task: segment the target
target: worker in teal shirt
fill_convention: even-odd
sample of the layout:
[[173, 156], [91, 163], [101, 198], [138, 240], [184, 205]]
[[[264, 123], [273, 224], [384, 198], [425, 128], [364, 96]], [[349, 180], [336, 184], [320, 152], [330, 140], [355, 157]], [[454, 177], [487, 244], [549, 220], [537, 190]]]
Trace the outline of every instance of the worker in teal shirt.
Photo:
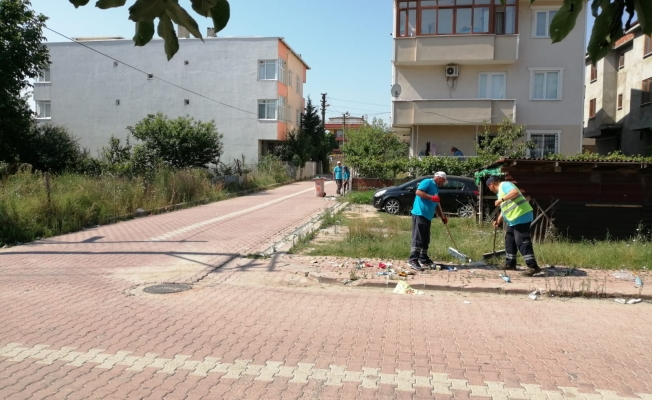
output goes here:
[[337, 161], [337, 165], [334, 169], [333, 173], [333, 177], [336, 182], [337, 186], [337, 195], [341, 194], [342, 184], [342, 179], [343, 169], [341, 163], [341, 161]]
[[424, 268], [432, 268], [433, 262], [427, 254], [430, 242], [431, 222], [436, 212], [441, 219], [443, 223], [447, 224], [448, 220], [439, 206], [440, 201], [439, 192], [439, 187], [443, 186], [447, 181], [445, 172], [440, 171], [435, 174], [433, 179], [424, 179], [417, 188], [416, 195], [412, 211], [412, 235], [411, 250], [408, 265], [415, 270], [420, 271]]
[[344, 165], [343, 170], [343, 179], [342, 194], [344, 194], [348, 191], [349, 187], [350, 172], [348, 167]]

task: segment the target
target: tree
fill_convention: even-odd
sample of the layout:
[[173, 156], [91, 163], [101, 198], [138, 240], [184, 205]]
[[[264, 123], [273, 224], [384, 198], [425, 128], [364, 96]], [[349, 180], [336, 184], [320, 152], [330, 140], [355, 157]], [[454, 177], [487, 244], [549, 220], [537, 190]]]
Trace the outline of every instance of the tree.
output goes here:
[[489, 123], [485, 122], [483, 131], [479, 136], [479, 143], [476, 143], [476, 151], [478, 159], [484, 165], [490, 164], [502, 158], [522, 158], [526, 156], [527, 150], [533, 148], [533, 143], [530, 141], [522, 141], [524, 134], [524, 126], [516, 124], [506, 117], [499, 125], [496, 134], [492, 133]]
[[28, 105], [27, 99], [20, 94], [30, 87], [29, 78], [35, 78], [41, 70], [48, 67], [49, 59], [47, 47], [42, 43], [44, 39], [42, 33], [47, 17], [36, 13], [30, 9], [31, 3], [27, 0], [0, 0], [0, 161], [11, 163], [18, 161], [29, 151], [29, 142], [28, 137], [32, 130], [33, 114]]
[[280, 151], [281, 159], [290, 163], [299, 170], [299, 175], [301, 175], [301, 170], [305, 167], [306, 162], [310, 160], [311, 156], [314, 152], [314, 148], [310, 136], [308, 136], [307, 132], [302, 130], [295, 130], [288, 133], [286, 142], [281, 146]]
[[206, 122], [196, 121], [188, 116], [171, 120], [165, 115], [159, 113], [155, 115], [150, 114], [134, 126], [127, 128], [135, 138], [142, 141], [143, 145], [134, 147], [134, 152], [143, 155], [149, 160], [153, 154], [164, 163], [172, 168], [203, 167], [210, 163], [216, 163], [223, 149], [222, 136], [218, 132], [214, 121]]
[[326, 133], [316, 107], [312, 103], [310, 97], [308, 97], [307, 106], [306, 104], [305, 112], [302, 116], [301, 126], [301, 130], [306, 134], [310, 141], [312, 146], [312, 150], [309, 158], [321, 163], [322, 166], [329, 166], [329, 156], [333, 149], [337, 147], [334, 133]]
[[390, 127], [380, 119], [374, 118], [371, 124], [366, 124], [357, 129], [346, 131], [346, 140], [343, 144], [342, 151], [347, 162], [355, 168], [358, 174], [365, 177], [382, 178], [396, 177], [397, 173], [405, 170], [408, 159], [408, 145], [400, 140], [398, 136], [394, 134]]
[[21, 157], [21, 161], [32, 165], [34, 169], [38, 170], [58, 173], [68, 169], [73, 169], [82, 156], [82, 152], [75, 137], [71, 134], [63, 127], [50, 124], [37, 124], [29, 136], [29, 151]]
[[[625, 31], [630, 28], [632, 20], [635, 14], [644, 34], [652, 36], [652, 1], [648, 0], [592, 0], [591, 5], [592, 16], [596, 17], [587, 49], [591, 62], [595, 63], [606, 55], [613, 46], [615, 42], [623, 36]], [[586, 0], [564, 0], [563, 5], [553, 19], [550, 28], [550, 34], [553, 44], [562, 41], [572, 30]], [[628, 19], [623, 23], [624, 12], [628, 12]]]
[[[156, 29], [158, 36], [164, 39], [164, 48], [169, 61], [179, 49], [179, 42], [174, 28], [173, 23], [183, 26], [194, 36], [201, 39], [202, 37], [197, 23], [184, 8], [179, 5], [177, 0], [137, 0], [129, 9], [129, 19], [135, 23], [135, 35], [133, 39], [136, 46], [144, 46], [152, 40], [155, 30], [155, 19], [159, 20]], [[230, 6], [228, 0], [191, 0], [193, 10], [203, 17], [212, 18], [215, 32], [221, 31], [228, 23], [230, 16]], [[95, 6], [101, 9], [115, 8], [124, 6], [127, 0], [98, 0]], [[76, 8], [87, 5], [90, 0], [69, 0]]]

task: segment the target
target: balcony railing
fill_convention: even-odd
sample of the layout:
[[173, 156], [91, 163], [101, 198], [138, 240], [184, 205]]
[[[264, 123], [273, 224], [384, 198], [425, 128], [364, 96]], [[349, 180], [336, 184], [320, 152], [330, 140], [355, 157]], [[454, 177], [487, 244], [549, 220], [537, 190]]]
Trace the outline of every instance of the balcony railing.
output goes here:
[[510, 64], [518, 61], [519, 35], [476, 35], [423, 36], [400, 38], [395, 38], [395, 49], [394, 62], [396, 66], [423, 65], [470, 64]]
[[469, 99], [461, 100], [425, 100], [403, 101], [393, 101], [393, 125], [397, 127], [407, 127], [415, 125], [474, 125], [481, 124], [486, 121], [492, 124], [497, 124], [507, 118], [515, 122], [515, 100]]

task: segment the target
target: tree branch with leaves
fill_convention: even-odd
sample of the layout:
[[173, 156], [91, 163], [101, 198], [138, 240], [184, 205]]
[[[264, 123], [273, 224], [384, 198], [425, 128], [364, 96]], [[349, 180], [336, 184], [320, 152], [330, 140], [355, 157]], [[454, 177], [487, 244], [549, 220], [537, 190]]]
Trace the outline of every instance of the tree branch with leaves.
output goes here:
[[[178, 0], [137, 0], [129, 9], [129, 19], [135, 23], [135, 35], [133, 39], [136, 46], [144, 46], [152, 40], [155, 32], [164, 40], [164, 48], [169, 61], [179, 50], [179, 42], [173, 23], [184, 27], [194, 36], [203, 40], [197, 22], [184, 8], [180, 6]], [[213, 20], [214, 30], [218, 32], [225, 28], [230, 18], [230, 6], [228, 0], [191, 0], [192, 9], [198, 14]], [[98, 0], [95, 5], [97, 8], [104, 9], [121, 7], [125, 6], [127, 0]], [[76, 8], [87, 5], [90, 0], [69, 0]], [[154, 24], [158, 18], [158, 26]]]

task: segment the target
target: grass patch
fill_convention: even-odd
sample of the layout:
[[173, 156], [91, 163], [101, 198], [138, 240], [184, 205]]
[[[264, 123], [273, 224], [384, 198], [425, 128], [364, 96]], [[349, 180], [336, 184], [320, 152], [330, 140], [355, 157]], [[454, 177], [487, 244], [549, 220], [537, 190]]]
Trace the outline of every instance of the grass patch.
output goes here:
[[[338, 256], [356, 258], [374, 258], [399, 260], [408, 258], [411, 239], [411, 218], [407, 216], [395, 216], [381, 213], [378, 218], [357, 218], [341, 215], [342, 225], [348, 227], [348, 233], [342, 240], [323, 243], [298, 243], [295, 252], [306, 251], [308, 255], [321, 256]], [[648, 237], [639, 237], [635, 240], [621, 241], [612, 240], [573, 242], [561, 239], [534, 245], [536, 256], [541, 265], [551, 264], [579, 268], [612, 269], [626, 268], [636, 270], [651, 266], [652, 254], [652, 240]], [[474, 260], [482, 260], [482, 254], [492, 251], [493, 229], [489, 227], [479, 228], [472, 219], [450, 218], [449, 227], [459, 250]], [[457, 261], [448, 254], [447, 249], [453, 246], [443, 225], [436, 219], [432, 223], [430, 255], [433, 259], [448, 262]], [[496, 242], [497, 251], [503, 248], [502, 234], [499, 230]], [[523, 259], [519, 259], [519, 264], [524, 265]], [[496, 262], [503, 262], [502, 258]]]
[[343, 196], [339, 198], [340, 201], [347, 202], [351, 204], [359, 204], [368, 205], [372, 203], [373, 196], [375, 192], [373, 189], [369, 191], [357, 192], [350, 192]]
[[180, 204], [190, 205], [221, 200], [228, 197], [228, 192], [261, 187], [288, 180], [288, 175], [283, 176], [271, 171], [258, 171], [249, 175], [244, 185], [226, 188], [219, 184], [214, 184], [211, 176], [203, 169], [191, 169], [179, 170], [161, 169], [148, 179], [141, 177], [120, 177], [107, 174], [98, 177], [72, 173], [52, 176], [49, 202], [43, 174], [24, 170], [0, 180], [0, 246], [7, 244], [23, 243], [42, 238], [78, 231], [84, 228], [128, 218], [139, 208], [150, 211]]

